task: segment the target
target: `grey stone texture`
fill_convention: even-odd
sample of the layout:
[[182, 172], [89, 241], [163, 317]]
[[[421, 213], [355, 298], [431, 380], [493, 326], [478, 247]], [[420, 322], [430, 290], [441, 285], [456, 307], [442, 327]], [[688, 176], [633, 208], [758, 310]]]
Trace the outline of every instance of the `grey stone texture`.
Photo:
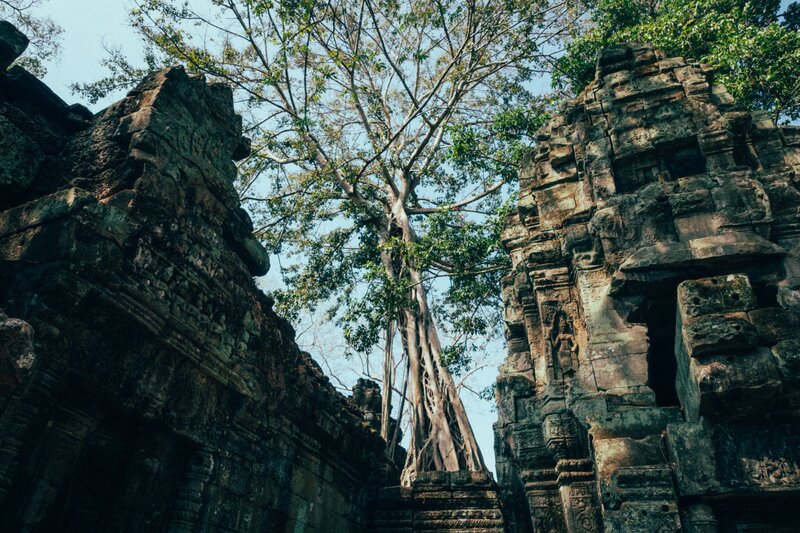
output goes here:
[[522, 168], [518, 208], [509, 217], [503, 240], [512, 258], [513, 272], [503, 279], [508, 355], [497, 382], [498, 420], [495, 426], [498, 481], [512, 532], [633, 532], [796, 531], [800, 490], [800, 289], [800, 128], [776, 126], [764, 113], [741, 110], [707, 66], [679, 58], [669, 58], [647, 45], [621, 45], [601, 53], [595, 80], [540, 131], [537, 145]]
[[361, 379], [348, 399], [337, 392], [310, 356], [297, 348], [291, 326], [273, 312], [272, 301], [258, 289], [252, 277], [266, 273], [269, 261], [234, 190], [235, 161], [248, 155], [249, 141], [242, 137], [241, 118], [234, 113], [231, 90], [173, 68], [148, 76], [122, 100], [94, 116], [82, 106], [69, 106], [22, 67], [6, 68], [25, 46], [14, 26], [0, 23], [0, 140], [0, 531], [5, 532], [393, 532], [503, 532], [498, 490], [489, 476], [462, 472], [425, 475], [410, 489], [395, 487], [406, 450], [397, 444], [391, 462], [380, 437], [381, 395], [377, 383]]
[[[237, 172], [232, 159], [248, 153], [229, 88], [190, 77], [178, 67], [149, 76], [123, 99], [94, 117], [86, 109], [67, 105], [22, 68], [3, 68], [0, 78], [0, 467], [0, 528], [3, 532], [182, 531], [368, 532], [367, 498], [373, 485], [383, 485], [398, 473], [384, 458], [384, 442], [364, 424], [358, 406], [334, 390], [313, 360], [297, 348], [291, 326], [272, 311], [272, 303], [256, 286], [252, 276], [267, 272], [267, 253], [257, 241], [232, 184]], [[19, 37], [0, 23], [0, 57], [5, 63], [7, 45]]]

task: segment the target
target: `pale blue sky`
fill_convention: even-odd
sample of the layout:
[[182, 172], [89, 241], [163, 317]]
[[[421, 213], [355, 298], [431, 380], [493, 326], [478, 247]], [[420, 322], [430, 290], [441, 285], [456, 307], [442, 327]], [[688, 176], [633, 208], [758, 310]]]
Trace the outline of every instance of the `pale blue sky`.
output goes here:
[[[35, 14], [52, 18], [64, 31], [61, 39], [62, 49], [58, 60], [47, 65], [49, 71], [43, 80], [68, 103], [81, 103], [96, 112], [122, 97], [122, 92], [92, 105], [70, 91], [69, 87], [71, 83], [93, 81], [107, 74], [101, 63], [106, 54], [104, 46], [111, 48], [121, 47], [136, 65], [141, 55], [141, 42], [127, 23], [131, 4], [128, 0], [49, 0]], [[321, 354], [326, 354], [333, 369], [347, 385], [353, 383], [357, 377], [356, 369], [359, 365], [342, 357], [330, 357], [332, 352], [343, 353], [343, 342], [334, 325], [325, 325], [303, 334], [298, 342], [307, 350], [325, 367]], [[486, 462], [493, 472], [495, 458], [492, 425], [496, 420], [496, 415], [490, 403], [478, 400], [473, 394], [465, 391], [462, 396]], [[471, 385], [478, 390], [494, 382], [497, 373], [496, 366], [502, 361], [505, 349], [502, 342], [494, 342], [486, 355], [488, 366], [470, 379]], [[259, 285], [267, 289], [279, 282], [275, 260], [271, 273], [259, 280]], [[372, 371], [380, 375], [380, 364], [372, 363]]]
[[70, 83], [92, 81], [104, 76], [105, 71], [101, 66], [101, 61], [107, 55], [103, 47], [104, 42], [109, 47], [122, 47], [134, 58], [141, 57], [141, 43], [128, 24], [128, 14], [130, 10], [130, 3], [126, 0], [48, 0], [37, 13], [51, 18], [64, 29], [61, 41], [62, 49], [59, 59], [54, 63], [47, 66], [49, 71], [44, 80], [56, 93], [69, 103], [81, 102], [94, 111], [100, 110], [121, 96], [120, 94], [91, 106], [78, 96], [71, 94], [69, 87]]
[[[106, 55], [103, 45], [113, 48], [121, 47], [134, 62], [141, 54], [141, 43], [128, 24], [128, 16], [131, 6], [129, 0], [48, 0], [36, 14], [52, 17], [64, 30], [61, 55], [58, 60], [48, 66], [49, 71], [44, 80], [53, 90], [69, 103], [80, 102], [96, 112], [122, 96], [121, 92], [95, 105], [90, 105], [69, 91], [70, 83], [96, 80], [106, 74], [100, 63]], [[494, 469], [494, 454], [492, 424], [496, 419], [496, 414], [492, 412], [486, 402], [477, 401], [472, 394], [464, 392], [463, 397], [478, 440], [488, 464]], [[317, 338], [305, 342], [307, 349], [318, 358], [322, 349], [329, 353], [341, 345], [341, 339], [333, 326], [318, 329], [316, 333]], [[474, 382], [479, 389], [494, 381], [496, 371], [493, 364], [479, 375]], [[333, 363], [344, 381], [354, 381], [356, 374], [345, 369], [353, 363], [337, 359]], [[488, 359], [496, 364], [502, 359], [504, 349], [500, 343], [493, 343]], [[273, 272], [259, 282], [263, 287], [268, 288], [279, 280]], [[783, 7], [787, 6], [790, 0], [782, 0]]]

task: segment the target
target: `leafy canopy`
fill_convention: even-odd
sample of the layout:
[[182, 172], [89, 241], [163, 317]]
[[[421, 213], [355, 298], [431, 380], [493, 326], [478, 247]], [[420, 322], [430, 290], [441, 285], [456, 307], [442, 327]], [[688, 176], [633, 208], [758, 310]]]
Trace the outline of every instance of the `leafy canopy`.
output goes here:
[[[209, 1], [147, 0], [138, 3], [131, 20], [150, 47], [147, 69], [172, 61], [233, 87], [253, 145], [253, 155], [240, 166], [239, 191], [256, 223], [258, 235], [278, 257], [287, 288], [274, 293], [282, 311], [292, 317], [324, 305], [330, 318], [340, 324], [351, 349], [363, 353], [376, 345], [386, 324], [403, 308], [413, 307], [409, 265], [420, 271], [434, 311], [453, 343], [442, 352], [454, 369], [463, 368], [476, 339], [501, 325], [498, 280], [508, 262], [499, 245], [499, 226], [508, 196], [513, 192], [518, 160], [547, 116], [547, 101], [533, 95], [529, 84], [553, 59], [556, 45], [577, 15], [569, 4], [544, 0], [335, 0], [213, 0]], [[94, 100], [137, 79], [144, 69], [134, 68], [119, 50], [109, 58], [110, 77], [76, 87]], [[400, 230], [406, 219], [414, 231], [411, 239]]]

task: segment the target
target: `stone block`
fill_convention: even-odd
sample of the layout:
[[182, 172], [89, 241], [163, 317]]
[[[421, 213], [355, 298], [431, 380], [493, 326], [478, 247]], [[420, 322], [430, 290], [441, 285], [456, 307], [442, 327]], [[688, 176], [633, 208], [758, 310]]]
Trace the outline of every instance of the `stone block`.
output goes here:
[[24, 52], [29, 43], [29, 39], [12, 24], [4, 20], [0, 20], [0, 75]]
[[606, 48], [599, 54], [597, 65], [599, 75], [607, 79], [609, 75], [620, 71], [629, 67], [630, 63], [633, 59], [633, 52], [630, 46], [626, 44], [621, 44]]
[[673, 213], [676, 218], [694, 213], [703, 213], [712, 212], [714, 207], [711, 195], [708, 190], [699, 189], [701, 190], [691, 190], [683, 192], [674, 192], [669, 195], [669, 202]]
[[679, 409], [675, 407], [643, 407], [639, 408], [630, 408], [608, 413], [604, 416], [592, 418], [588, 417], [589, 433], [593, 439], [603, 439], [625, 437], [637, 439], [659, 434], [664, 431], [668, 424], [680, 420], [681, 415]]
[[549, 264], [561, 262], [562, 258], [561, 247], [559, 241], [555, 240], [550, 240], [532, 244], [526, 247], [525, 250], [527, 260], [533, 264]]
[[598, 390], [606, 390], [623, 389], [646, 385], [648, 377], [647, 353], [641, 353], [595, 360], [591, 362]]
[[26, 381], [31, 374], [37, 359], [34, 347], [34, 330], [28, 322], [14, 318], [10, 318], [0, 311], [0, 395], [6, 395]]
[[21, 192], [31, 185], [36, 176], [44, 157], [40, 148], [29, 136], [4, 117], [0, 116], [0, 193], [7, 195]]
[[781, 340], [788, 339], [792, 339], [800, 337], [800, 318], [798, 315], [780, 307], [769, 307], [751, 310], [748, 313], [750, 320], [760, 336], [769, 347]]
[[695, 422], [677, 422], [668, 425], [666, 433], [666, 442], [670, 460], [674, 466], [674, 473], [679, 494], [683, 496], [696, 496], [714, 491], [719, 485], [717, 478], [714, 447], [710, 427], [705, 419]]
[[7, 210], [0, 213], [0, 239], [23, 230], [42, 225], [49, 221], [64, 217], [68, 214], [76, 212], [88, 206], [97, 202], [92, 194], [77, 188], [69, 188]]
[[618, 468], [612, 475], [610, 487], [620, 501], [669, 501], [674, 500], [675, 494], [672, 479], [672, 473], [666, 464], [659, 465], [631, 466]]
[[689, 357], [696, 357], [707, 354], [732, 353], [750, 350], [760, 344], [760, 337], [754, 325], [749, 321], [746, 313], [742, 312], [720, 313], [702, 315], [682, 323], [683, 340]]
[[759, 414], [767, 406], [774, 406], [779, 403], [783, 389], [783, 382], [775, 359], [768, 348], [762, 347], [750, 352], [728, 355], [710, 355], [692, 359], [690, 376], [699, 389], [699, 415], [727, 417], [732, 418]]
[[713, 265], [712, 260], [721, 264], [723, 259], [727, 262], [736, 262], [748, 257], [756, 258], [773, 256], [778, 257], [785, 255], [786, 251], [781, 247], [756, 234], [741, 232], [694, 239], [690, 240], [689, 244], [693, 259], [699, 263], [709, 263]]
[[660, 447], [661, 435], [654, 435], [643, 438], [632, 438], [624, 437], [593, 440], [594, 456], [597, 475], [602, 479], [610, 480], [613, 473], [623, 467], [650, 465], [663, 465], [664, 459]]
[[772, 350], [783, 378], [789, 383], [794, 384], [800, 383], [800, 339], [796, 338], [790, 338], [778, 341], [772, 348]]
[[678, 288], [678, 308], [685, 321], [691, 318], [714, 313], [742, 311], [748, 311], [757, 308], [757, 301], [747, 276], [742, 274], [732, 274], [727, 276], [720, 276], [687, 281], [680, 284]]
[[[680, 241], [687, 241], [710, 234], [714, 234], [719, 232], [720, 222], [719, 218], [711, 210], [679, 217], [676, 215], [674, 222], [677, 235]], [[697, 208], [699, 210], [705, 211], [706, 205]], [[685, 206], [689, 210], [695, 207]]]
[[606, 532], [611, 533], [629, 533], [672, 532], [681, 530], [680, 518], [676, 505], [670, 500], [651, 502], [624, 502], [621, 506], [620, 510], [610, 514]]

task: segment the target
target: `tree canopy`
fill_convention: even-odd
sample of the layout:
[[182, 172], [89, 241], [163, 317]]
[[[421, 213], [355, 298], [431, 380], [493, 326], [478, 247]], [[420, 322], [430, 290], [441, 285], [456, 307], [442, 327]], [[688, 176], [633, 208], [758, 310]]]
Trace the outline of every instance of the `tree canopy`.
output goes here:
[[[368, 351], [385, 343], [384, 397], [390, 396], [394, 379], [391, 345], [397, 331], [407, 363], [405, 372], [412, 418], [411, 443], [402, 481], [408, 483], [422, 470], [483, 470], [485, 466], [451, 374], [465, 367], [480, 335], [501, 325], [498, 278], [508, 265], [498, 239], [505, 201], [514, 186], [518, 161], [547, 115], [545, 101], [531, 93], [530, 84], [552, 61], [569, 24], [579, 16], [570, 3], [545, 0], [284, 0], [214, 0], [204, 3], [169, 0], [138, 2], [132, 22], [151, 48], [148, 63], [180, 62], [190, 70], [233, 86], [253, 142], [253, 155], [240, 166], [239, 190], [255, 219], [258, 235], [281, 260], [286, 289], [275, 293], [280, 309], [290, 315], [322, 305], [342, 329], [351, 351]], [[118, 52], [110, 56], [111, 77], [80, 88], [95, 97], [140, 75]]]
[[572, 93], [578, 92], [593, 78], [595, 61], [598, 51], [607, 45], [624, 42], [645, 42], [654, 44], [669, 56], [691, 57], [715, 68], [718, 81], [724, 84], [739, 103], [751, 108], [766, 110], [775, 120], [795, 120], [800, 118], [800, 41], [798, 3], [793, 3], [781, 14], [781, 0], [589, 0], [589, 14], [582, 27], [575, 29], [575, 37], [555, 65], [555, 85]]

